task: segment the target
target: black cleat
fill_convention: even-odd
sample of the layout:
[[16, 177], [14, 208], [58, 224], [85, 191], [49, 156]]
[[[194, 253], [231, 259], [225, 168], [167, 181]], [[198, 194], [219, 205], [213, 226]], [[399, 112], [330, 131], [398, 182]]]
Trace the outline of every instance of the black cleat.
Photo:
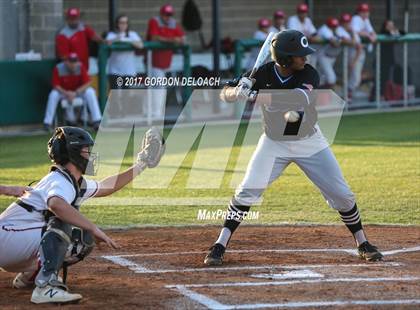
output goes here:
[[367, 241], [364, 242], [358, 246], [358, 251], [359, 257], [365, 260], [370, 261], [380, 261], [383, 259], [383, 255], [378, 251], [377, 247], [371, 244]]
[[210, 266], [218, 266], [222, 265], [223, 261], [223, 256], [225, 252], [225, 248], [222, 244], [216, 243], [210, 248], [210, 252], [207, 255], [204, 260], [204, 264]]

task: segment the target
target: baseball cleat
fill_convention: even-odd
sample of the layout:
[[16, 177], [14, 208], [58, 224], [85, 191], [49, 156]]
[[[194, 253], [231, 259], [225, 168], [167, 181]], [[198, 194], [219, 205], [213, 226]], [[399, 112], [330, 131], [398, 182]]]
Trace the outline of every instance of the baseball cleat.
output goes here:
[[371, 244], [367, 241], [364, 242], [358, 246], [358, 251], [359, 257], [365, 260], [370, 261], [380, 261], [383, 259], [383, 255], [378, 251], [377, 247]]
[[204, 260], [204, 264], [210, 266], [218, 266], [222, 265], [223, 261], [223, 256], [225, 252], [225, 248], [222, 244], [216, 243], [210, 248], [210, 252], [207, 255]]
[[72, 294], [68, 292], [62, 288], [49, 285], [43, 287], [35, 287], [31, 298], [31, 302], [36, 304], [47, 303], [70, 303], [77, 302], [82, 299], [82, 295], [78, 294]]

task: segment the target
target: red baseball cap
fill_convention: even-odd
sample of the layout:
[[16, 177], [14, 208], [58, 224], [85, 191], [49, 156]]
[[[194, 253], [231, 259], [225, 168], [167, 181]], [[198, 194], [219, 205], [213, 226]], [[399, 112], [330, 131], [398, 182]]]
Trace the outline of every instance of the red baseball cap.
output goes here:
[[331, 28], [335, 28], [338, 27], [339, 23], [338, 19], [334, 17], [329, 17], [326, 22], [327, 26]]
[[347, 13], [343, 13], [340, 18], [340, 22], [342, 23], [346, 23], [350, 22], [352, 18], [351, 14]]
[[79, 59], [78, 55], [76, 54], [78, 53], [72, 52], [70, 54], [69, 52], [67, 59], [70, 61], [78, 61]]
[[302, 3], [298, 5], [297, 8], [297, 12], [300, 13], [307, 13], [309, 9], [307, 4], [303, 3]]
[[275, 11], [274, 16], [273, 14], [274, 19], [279, 18], [285, 18], [286, 14], [285, 15], [284, 11], [280, 10], [276, 10], [278, 11]]
[[80, 9], [76, 8], [69, 8], [66, 13], [66, 16], [70, 18], [76, 18], [80, 17]]
[[369, 12], [370, 10], [369, 4], [365, 3], [360, 3], [357, 8], [357, 12]]
[[174, 10], [173, 6], [169, 4], [167, 4], [163, 5], [160, 9], [160, 14], [163, 15], [170, 16], [174, 15]]
[[258, 27], [263, 28], [270, 27], [271, 25], [271, 23], [269, 19], [265, 18], [260, 18], [262, 19], [259, 19], [258, 23]]

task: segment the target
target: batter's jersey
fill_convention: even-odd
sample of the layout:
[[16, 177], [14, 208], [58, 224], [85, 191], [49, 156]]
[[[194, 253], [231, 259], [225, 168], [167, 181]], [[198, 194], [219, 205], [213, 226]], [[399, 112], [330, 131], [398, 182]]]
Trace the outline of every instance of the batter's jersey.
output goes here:
[[[300, 138], [314, 133], [317, 118], [317, 114], [315, 108], [315, 101], [312, 90], [319, 87], [319, 76], [316, 70], [310, 65], [306, 64], [303, 70], [297, 71], [292, 75], [285, 77], [281, 76], [275, 67], [275, 62], [269, 62], [259, 68], [254, 77], [256, 81], [252, 89], [260, 92], [264, 90], [292, 90], [289, 92], [280, 92], [278, 93], [271, 91], [271, 102], [262, 104], [261, 107], [263, 114], [263, 128], [266, 135], [273, 140], [279, 141], [292, 140], [296, 140]], [[301, 118], [298, 122], [292, 123], [285, 121], [284, 114], [289, 111], [296, 111], [300, 111]], [[228, 86], [236, 86], [239, 80], [233, 80]], [[248, 72], [243, 76], [250, 76]]]

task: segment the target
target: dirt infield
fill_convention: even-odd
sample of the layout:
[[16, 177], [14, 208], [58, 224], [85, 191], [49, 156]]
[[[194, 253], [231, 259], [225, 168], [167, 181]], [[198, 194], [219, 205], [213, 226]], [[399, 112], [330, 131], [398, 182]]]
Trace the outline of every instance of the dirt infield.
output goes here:
[[[372, 226], [366, 228], [369, 239], [385, 253], [385, 261], [377, 263], [368, 263], [360, 260], [354, 253], [353, 240], [344, 226], [242, 226], [231, 241], [223, 267], [207, 268], [202, 264], [206, 251], [218, 235], [219, 227], [167, 228], [145, 228], [109, 232], [122, 247], [119, 251], [113, 252], [106, 248], [96, 249], [92, 255], [83, 262], [71, 268], [68, 283], [73, 292], [81, 293], [85, 298], [78, 304], [66, 306], [70, 308], [136, 309], [167, 308], [212, 308], [216, 309], [282, 307], [312, 308], [321, 306], [330, 308], [338, 306], [368, 309], [420, 308], [420, 227]], [[0, 272], [0, 309], [23, 309], [33, 307], [29, 300], [31, 290], [17, 290], [10, 287], [15, 274]]]

